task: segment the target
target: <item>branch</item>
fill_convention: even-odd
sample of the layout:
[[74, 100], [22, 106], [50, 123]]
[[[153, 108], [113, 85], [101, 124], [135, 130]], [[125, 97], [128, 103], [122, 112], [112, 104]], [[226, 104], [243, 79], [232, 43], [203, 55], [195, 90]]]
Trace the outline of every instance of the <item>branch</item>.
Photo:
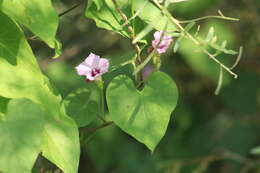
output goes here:
[[[128, 19], [127, 18], [127, 17], [119, 7], [119, 6], [116, 1], [117, 0], [112, 0], [112, 1], [114, 5], [116, 10], [119, 14], [123, 20], [125, 24], [123, 25], [126, 25], [131, 37], [131, 39], [132, 41], [135, 40], [135, 36], [133, 28], [130, 24]], [[136, 43], [131, 42], [133, 43], [132, 44], [134, 47], [136, 51], [137, 55], [137, 59], [139, 62], [140, 64], [141, 62], [141, 50], [138, 44]]]
[[198, 18], [194, 19], [188, 20], [179, 21], [179, 23], [187, 23], [194, 22], [206, 19], [214, 18], [216, 19], [220, 19], [234, 21], [239, 21], [239, 19], [235, 18], [228, 17], [224, 16], [222, 12], [219, 10], [218, 11], [219, 15], [217, 16], [215, 16], [211, 15]]
[[[167, 9], [166, 9], [156, 0], [152, 0], [155, 5], [170, 19], [173, 24], [174, 24], [195, 44], [199, 46], [201, 45], [201, 43], [185, 30], [180, 23], [180, 22], [173, 17], [172, 16]], [[202, 47], [202, 51], [206, 54], [207, 54], [209, 58], [218, 64], [225, 70], [229, 73], [235, 78], [236, 78], [239, 76], [233, 72], [232, 71], [232, 70], [223, 64], [214, 56], [206, 49]]]

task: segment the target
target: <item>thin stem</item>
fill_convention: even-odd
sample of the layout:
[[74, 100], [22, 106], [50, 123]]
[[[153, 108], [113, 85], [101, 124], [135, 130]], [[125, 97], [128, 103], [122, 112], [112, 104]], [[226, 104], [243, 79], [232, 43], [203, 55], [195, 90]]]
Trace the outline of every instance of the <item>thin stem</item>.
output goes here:
[[134, 62], [135, 61], [131, 59], [131, 60], [124, 62], [116, 66], [112, 66], [110, 70], [110, 72], [115, 70], [119, 68], [120, 67], [124, 66], [128, 64], [133, 64]]
[[106, 123], [106, 120], [101, 116], [97, 115], [98, 118], [104, 123]]
[[131, 37], [133, 47], [135, 48], [137, 54], [137, 58], [136, 56], [138, 62], [140, 63], [141, 61], [141, 50], [138, 44], [137, 43], [133, 43], [133, 40], [135, 40], [135, 36], [133, 27], [130, 24], [128, 19], [127, 18], [127, 17], [119, 7], [119, 6], [116, 1], [117, 0], [112, 0], [112, 1], [114, 5], [116, 10], [119, 14], [125, 23], [125, 25], [126, 25]]
[[239, 52], [237, 58], [235, 62], [230, 68], [230, 69], [234, 69], [238, 64], [240, 61], [242, 57], [243, 49], [242, 45], [239, 50]]
[[[105, 109], [104, 100], [105, 99], [104, 96], [103, 90], [103, 85], [102, 87], [101, 91], [100, 89], [101, 99], [101, 117], [104, 117], [105, 113]], [[102, 82], [102, 86], [103, 84]]]
[[85, 128], [81, 129], [87, 131], [91, 133], [87, 138], [81, 140], [81, 144], [84, 145], [86, 145], [95, 135], [97, 131], [104, 128], [109, 126], [113, 124], [113, 122], [111, 121], [107, 122], [106, 122], [102, 124], [99, 126], [92, 128]]
[[[177, 26], [192, 42], [193, 40], [193, 43], [199, 46], [202, 44], [197, 40], [182, 27], [178, 20], [177, 20], [173, 17], [172, 16], [167, 9], [166, 9], [162, 6], [161, 5], [157, 0], [152, 0], [157, 7], [171, 20], [171, 22]], [[232, 70], [223, 64], [210, 53], [203, 47], [202, 48], [203, 52], [208, 55], [208, 57], [214, 61], [218, 64], [225, 70], [229, 73], [235, 78], [239, 77], [235, 73], [231, 71]]]
[[179, 23], [187, 23], [194, 22], [202, 20], [211, 18], [220, 19], [234, 21], [239, 21], [239, 19], [229, 17], [223, 16], [203, 16], [205, 17], [195, 18], [197, 19], [185, 20], [179, 21]]
[[134, 70], [134, 75], [138, 74], [138, 72], [139, 72], [146, 66], [144, 65], [148, 65], [147, 64], [152, 58], [155, 53], [155, 50], [153, 50], [143, 62], [138, 66], [137, 67], [135, 71]]
[[102, 124], [101, 125], [94, 128], [90, 128], [86, 129], [88, 131], [92, 133], [94, 133], [99, 130], [104, 128], [113, 124], [113, 122], [111, 121], [107, 122], [106, 122]]
[[81, 5], [81, 3], [79, 3], [75, 5], [70, 8], [59, 14], [57, 15], [60, 17], [68, 13]]

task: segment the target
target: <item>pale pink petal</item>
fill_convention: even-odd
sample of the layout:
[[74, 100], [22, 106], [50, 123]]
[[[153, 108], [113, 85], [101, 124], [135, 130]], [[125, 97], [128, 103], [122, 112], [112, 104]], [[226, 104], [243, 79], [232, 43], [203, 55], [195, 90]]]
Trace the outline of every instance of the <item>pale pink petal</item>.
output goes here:
[[98, 67], [99, 62], [100, 58], [101, 57], [92, 53], [90, 53], [90, 54], [85, 60], [85, 61], [91, 68], [95, 68]]
[[94, 78], [91, 73], [87, 73], [86, 78], [91, 81], [95, 80], [95, 76]]
[[160, 40], [153, 40], [152, 43], [153, 48], [155, 48], [156, 49], [159, 45]]
[[76, 67], [77, 73], [80, 75], [85, 75], [91, 71], [91, 70], [88, 65], [84, 62], [82, 63]]
[[107, 59], [103, 58], [101, 58], [99, 62], [99, 65], [98, 65], [100, 69], [102, 74], [106, 72], [108, 72], [109, 65], [109, 61]]
[[87, 80], [91, 81], [96, 80], [100, 80], [102, 74], [108, 71], [109, 66], [109, 62], [108, 60], [104, 58], [100, 58], [99, 56], [92, 53], [90, 53], [90, 54], [85, 60], [85, 61], [76, 67], [77, 72], [79, 75], [83, 75], [86, 76]]
[[103, 74], [99, 73], [94, 76], [93, 76], [92, 72], [88, 73], [87, 72], [86, 78], [91, 81], [98, 79], [100, 79], [100, 76]]
[[[152, 47], [160, 54], [165, 53], [170, 45], [172, 41], [172, 37], [167, 35], [163, 35], [163, 32], [162, 31], [158, 31], [154, 33], [154, 40], [152, 42]], [[160, 37], [163, 36], [163, 38]]]
[[155, 41], [156, 40], [160, 40], [162, 35], [162, 31], [156, 31], [154, 34]]

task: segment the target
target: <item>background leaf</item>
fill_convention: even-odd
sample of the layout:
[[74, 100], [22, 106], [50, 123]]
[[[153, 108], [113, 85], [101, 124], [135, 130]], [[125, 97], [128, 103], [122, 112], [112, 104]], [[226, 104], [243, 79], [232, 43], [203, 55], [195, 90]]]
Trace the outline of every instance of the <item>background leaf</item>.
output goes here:
[[25, 26], [32, 32], [52, 48], [56, 49], [57, 56], [61, 53], [59, 52], [61, 48], [60, 43], [55, 39], [57, 29], [58, 27], [58, 16], [52, 6], [52, 4], [51, 0], [21, 0], [17, 1], [9, 0], [1, 0], [0, 3], [0, 10], [2, 11], [10, 17], [17, 21], [20, 24]]
[[78, 126], [79, 127], [83, 127], [91, 123], [96, 117], [101, 115], [100, 112], [100, 108], [101, 98], [100, 94], [101, 92], [95, 83], [89, 83], [87, 84], [86, 84], [85, 88], [81, 88], [69, 94], [64, 101], [65, 106], [67, 114], [75, 120]]

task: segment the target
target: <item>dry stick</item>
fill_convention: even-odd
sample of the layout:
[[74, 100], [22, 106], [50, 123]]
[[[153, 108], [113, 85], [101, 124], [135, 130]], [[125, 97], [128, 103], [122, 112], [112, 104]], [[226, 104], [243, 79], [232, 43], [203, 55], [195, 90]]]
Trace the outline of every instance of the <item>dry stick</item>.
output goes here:
[[[180, 30], [185, 33], [187, 37], [191, 39], [194, 43], [195, 44], [199, 46], [201, 45], [199, 41], [198, 41], [191, 35], [187, 32], [185, 30], [180, 24], [179, 21], [172, 17], [172, 15], [167, 11], [169, 10], [165, 10], [157, 0], [152, 0], [157, 7], [170, 19], [172, 23], [176, 25]], [[218, 64], [225, 70], [229, 73], [235, 78], [239, 77], [238, 76], [238, 75], [231, 71], [232, 70], [223, 64], [211, 54], [204, 48], [202, 49], [204, 53], [208, 55], [208, 57], [214, 61]]]
[[[120, 15], [123, 20], [124, 20], [125, 24], [126, 25], [131, 37], [131, 39], [132, 41], [136, 38], [135, 37], [134, 31], [127, 18], [127, 17], [119, 7], [119, 6], [116, 1], [117, 0], [112, 0], [112, 1], [114, 4], [116, 10]], [[135, 51], [136, 49], [138, 63], [141, 63], [141, 59], [140, 54], [141, 56], [141, 50], [138, 44], [136, 43], [134, 43], [132, 42], [133, 47], [134, 45]]]

